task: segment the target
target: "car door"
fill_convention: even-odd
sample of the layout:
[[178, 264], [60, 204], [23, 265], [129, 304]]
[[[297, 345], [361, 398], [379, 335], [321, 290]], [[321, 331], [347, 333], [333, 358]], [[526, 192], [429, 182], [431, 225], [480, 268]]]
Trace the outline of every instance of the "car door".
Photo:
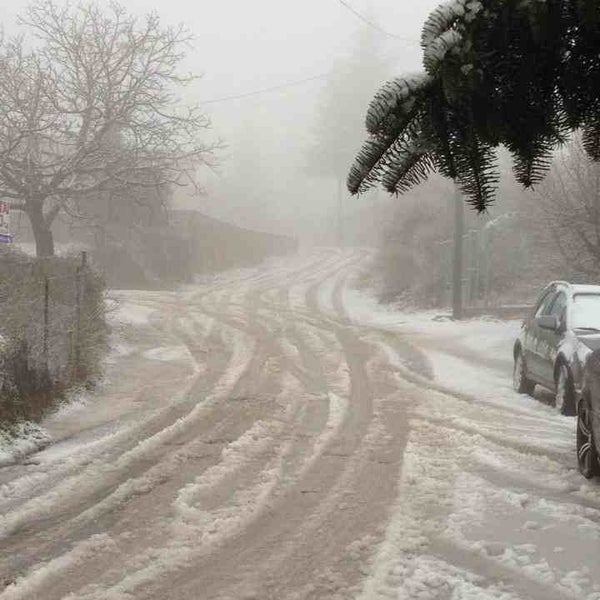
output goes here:
[[523, 349], [529, 377], [541, 383], [543, 368], [540, 357], [538, 353], [538, 347], [540, 343], [540, 337], [542, 330], [537, 323], [537, 318], [542, 315], [548, 313], [551, 305], [556, 295], [556, 290], [552, 287], [539, 300], [534, 313], [526, 324], [525, 333], [523, 341], [524, 348]]
[[600, 349], [596, 349], [589, 357], [586, 363], [585, 383], [585, 387], [589, 394], [585, 394], [589, 399], [591, 404], [593, 437], [595, 442], [597, 451], [600, 455]]
[[566, 319], [567, 297], [565, 291], [558, 291], [549, 306], [546, 314], [551, 315], [556, 317], [560, 327], [556, 330], [539, 328], [536, 351], [539, 368], [539, 376], [546, 385], [551, 388], [554, 384], [554, 366], [559, 346], [565, 334], [566, 328]]

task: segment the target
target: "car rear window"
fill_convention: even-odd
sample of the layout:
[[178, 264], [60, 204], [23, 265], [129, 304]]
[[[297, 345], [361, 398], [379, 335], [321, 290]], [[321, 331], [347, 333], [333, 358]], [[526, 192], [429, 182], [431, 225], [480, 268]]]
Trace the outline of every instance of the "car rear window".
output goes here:
[[572, 315], [572, 327], [575, 329], [596, 329], [600, 331], [600, 294], [577, 294], [573, 296]]

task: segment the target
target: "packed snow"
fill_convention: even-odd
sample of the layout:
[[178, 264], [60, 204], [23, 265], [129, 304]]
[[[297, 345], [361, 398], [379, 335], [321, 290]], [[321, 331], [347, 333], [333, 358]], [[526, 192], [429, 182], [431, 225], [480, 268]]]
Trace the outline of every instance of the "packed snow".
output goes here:
[[[495, 599], [600, 599], [600, 570], [595, 559], [600, 530], [600, 491], [597, 482], [584, 480], [575, 468], [574, 419], [559, 416], [540, 390], [533, 399], [511, 389], [512, 346], [521, 322], [480, 319], [453, 322], [437, 311], [415, 312], [379, 305], [370, 293], [353, 287], [359, 272], [368, 267], [369, 251], [324, 249], [209, 278], [176, 292], [118, 292], [118, 309], [111, 313], [113, 349], [102, 386], [73, 399], [38, 427], [22, 433], [18, 443], [0, 440], [0, 534], [7, 553], [0, 558], [1, 599], [198, 598], [198, 590], [214, 598]], [[31, 444], [46, 447], [31, 455]]]

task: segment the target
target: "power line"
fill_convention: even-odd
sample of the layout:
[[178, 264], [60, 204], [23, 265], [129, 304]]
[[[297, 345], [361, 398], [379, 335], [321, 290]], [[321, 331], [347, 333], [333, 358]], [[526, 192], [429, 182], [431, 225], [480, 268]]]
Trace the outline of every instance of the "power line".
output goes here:
[[[331, 72], [293, 81], [270, 87], [254, 90], [246, 93], [216, 98], [199, 102], [202, 104], [214, 104], [248, 98], [296, 87], [315, 81], [326, 79], [331, 76]], [[419, 44], [416, 40], [399, 36], [386, 31], [377, 24], [367, 18], [356, 10], [344, 0], [338, 0], [341, 4], [363, 22], [383, 34], [389, 37], [413, 44]]]
[[275, 86], [260, 89], [237, 95], [226, 96], [205, 101], [202, 101], [201, 104], [211, 104], [242, 99], [283, 90], [293, 87], [296, 87], [311, 82], [328, 78], [332, 74], [328, 73], [318, 75], [299, 80], [292, 81]]
[[414, 44], [419, 44], [416, 40], [396, 35], [387, 31], [380, 26], [376, 23], [370, 20], [354, 8], [347, 2], [344, 0], [338, 0], [338, 2], [353, 14], [359, 19], [369, 26], [373, 28], [386, 36]]

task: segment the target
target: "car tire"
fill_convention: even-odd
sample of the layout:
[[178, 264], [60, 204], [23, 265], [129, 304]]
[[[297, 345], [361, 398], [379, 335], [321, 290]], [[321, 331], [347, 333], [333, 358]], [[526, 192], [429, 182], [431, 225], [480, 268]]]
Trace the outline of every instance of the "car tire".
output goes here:
[[575, 405], [575, 390], [573, 380], [569, 369], [567, 365], [563, 363], [560, 363], [557, 371], [556, 384], [555, 405], [558, 411], [564, 416], [573, 416], [576, 414]]
[[588, 398], [582, 399], [577, 412], [577, 430], [576, 439], [578, 468], [583, 476], [588, 479], [592, 478], [600, 473], [600, 466], [598, 462], [598, 455], [594, 439], [592, 424], [592, 418], [591, 405]]
[[524, 358], [520, 349], [519, 349], [515, 355], [513, 374], [513, 386], [516, 391], [521, 394], [533, 395], [535, 384], [527, 376], [526, 366]]

